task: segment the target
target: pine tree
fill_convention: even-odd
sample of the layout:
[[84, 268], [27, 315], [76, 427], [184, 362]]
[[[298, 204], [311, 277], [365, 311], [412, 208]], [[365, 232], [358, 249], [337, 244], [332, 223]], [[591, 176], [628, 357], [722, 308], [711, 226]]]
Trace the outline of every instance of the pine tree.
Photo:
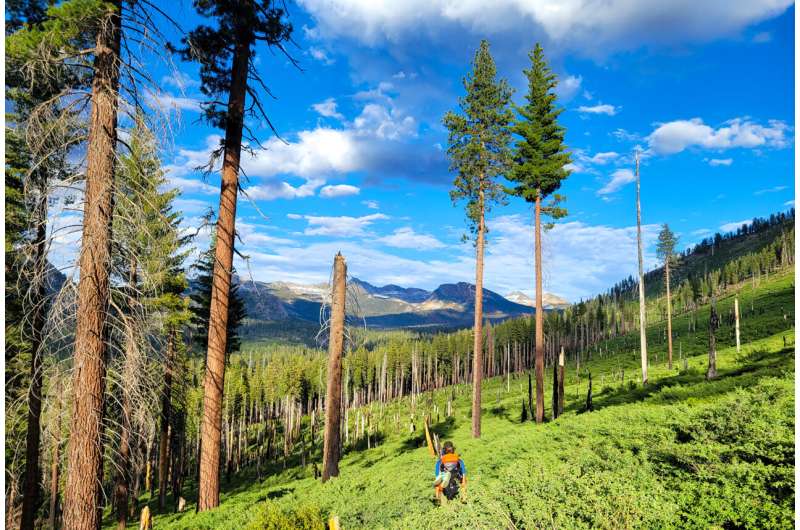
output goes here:
[[[192, 341], [198, 351], [206, 350], [208, 343], [208, 338], [214, 263], [216, 244], [216, 238], [212, 238], [211, 247], [202, 253], [193, 266], [195, 272], [194, 287], [190, 296], [192, 302], [191, 309], [193, 314], [192, 323]], [[246, 316], [244, 301], [238, 292], [239, 287], [238, 283], [233, 283], [230, 290], [226, 333], [228, 337], [225, 353], [226, 357], [239, 350], [241, 344], [239, 329], [243, 320]]]
[[671, 266], [675, 265], [677, 261], [677, 257], [674, 252], [675, 248], [678, 243], [678, 239], [670, 229], [668, 225], [664, 223], [658, 237], [657, 250], [657, 255], [664, 263], [666, 293], [667, 303], [667, 326], [668, 348], [668, 368], [672, 370], [672, 356], [673, 352], [672, 335], [672, 314], [671, 303], [670, 280], [670, 274]]
[[[285, 11], [270, 0], [194, 0], [193, 5], [201, 16], [216, 19], [217, 28], [202, 25], [191, 31], [183, 41], [184, 46], [179, 52], [183, 59], [200, 63], [201, 90], [210, 100], [203, 104], [204, 117], [209, 123], [225, 130], [225, 138], [215, 156], [222, 156], [222, 176], [217, 234], [210, 305], [202, 435], [202, 448], [198, 507], [201, 512], [219, 505], [219, 473], [222, 390], [224, 386], [225, 356], [227, 349], [227, 322], [233, 261], [236, 210], [243, 131], [249, 132], [245, 125], [245, 115], [252, 115], [271, 124], [254, 87], [266, 87], [254, 66], [255, 44], [264, 43], [285, 52], [284, 43], [290, 40], [292, 26], [284, 20]], [[258, 140], [250, 135], [252, 142], [258, 144]], [[222, 101], [227, 95], [227, 107]]]
[[[558, 80], [547, 65], [542, 48], [538, 43], [530, 54], [531, 68], [524, 71], [528, 81], [528, 91], [525, 105], [515, 106], [517, 114], [512, 131], [518, 136], [513, 155], [514, 162], [507, 179], [516, 185], [509, 192], [535, 205], [535, 228], [536, 322], [535, 357], [536, 399], [535, 419], [538, 424], [544, 421], [544, 311], [542, 299], [541, 227], [541, 214], [548, 215], [555, 219], [565, 216], [567, 211], [557, 205], [565, 198], [554, 193], [571, 172], [564, 166], [570, 163], [570, 156], [564, 143], [565, 130], [557, 121], [563, 109], [556, 108], [556, 96], [554, 92]], [[553, 200], [548, 206], [542, 207], [542, 199], [553, 196]]]
[[450, 168], [457, 172], [451, 197], [454, 203], [465, 201], [469, 228], [475, 237], [476, 255], [476, 274], [474, 316], [472, 431], [473, 437], [480, 438], [481, 424], [481, 388], [483, 357], [482, 334], [483, 269], [485, 236], [486, 230], [485, 217], [494, 202], [503, 202], [503, 190], [496, 180], [506, 172], [510, 159], [509, 141], [510, 135], [508, 128], [512, 115], [509, 106], [512, 90], [505, 80], [498, 80], [494, 61], [490, 53], [488, 41], [483, 40], [473, 60], [471, 73], [462, 80], [466, 94], [459, 99], [460, 113], [449, 111], [442, 120], [449, 131], [449, 148]]
[[[176, 352], [182, 339], [184, 329], [190, 320], [189, 301], [183, 294], [188, 286], [183, 269], [183, 263], [188, 254], [186, 247], [189, 237], [180, 233], [181, 216], [172, 207], [179, 193], [176, 189], [164, 189], [167, 183], [158, 155], [155, 138], [147, 128], [142, 117], [138, 118], [127, 143], [128, 151], [120, 157], [117, 186], [115, 190], [114, 251], [115, 268], [121, 282], [128, 287], [124, 302], [119, 305], [128, 307], [128, 314], [123, 320], [125, 328], [137, 325], [130, 316], [139, 306], [156, 322], [155, 339], [166, 344], [164, 371], [164, 388], [162, 394], [162, 425], [160, 443], [161, 456], [166, 439], [164, 416], [169, 420], [171, 387], [177, 362]], [[130, 480], [130, 447], [132, 407], [129, 381], [123, 381], [120, 399], [120, 431], [114, 499], [119, 527], [124, 529], [127, 518]], [[128, 328], [125, 334], [124, 355], [131, 355], [137, 331]], [[160, 471], [164, 466], [163, 457], [160, 462]], [[159, 492], [163, 492], [163, 480]], [[162, 505], [162, 494], [158, 499]]]

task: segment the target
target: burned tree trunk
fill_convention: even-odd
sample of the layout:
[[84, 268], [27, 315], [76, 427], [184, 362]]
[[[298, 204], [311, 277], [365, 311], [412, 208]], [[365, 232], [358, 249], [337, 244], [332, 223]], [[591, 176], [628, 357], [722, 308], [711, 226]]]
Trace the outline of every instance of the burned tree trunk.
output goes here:
[[667, 327], [668, 349], [668, 369], [672, 370], [673, 362], [672, 364], [673, 350], [672, 323], [672, 308], [671, 303], [670, 280], [670, 260], [668, 256], [665, 263], [666, 285], [667, 309]]
[[329, 356], [325, 409], [325, 429], [323, 449], [323, 463], [322, 482], [339, 475], [338, 463], [340, 456], [340, 431], [342, 390], [341, 386], [342, 374], [342, 354], [344, 346], [345, 305], [346, 291], [346, 262], [341, 253], [337, 253], [334, 262], [334, 271], [332, 291], [330, 325]]
[[586, 411], [593, 411], [592, 392], [592, 379], [591, 372], [588, 372], [588, 387], [586, 403]]
[[166, 500], [168, 485], [168, 473], [169, 461], [168, 457], [171, 410], [172, 379], [173, 373], [175, 341], [175, 330], [170, 330], [167, 337], [166, 354], [164, 373], [164, 386], [162, 394], [162, 404], [160, 430], [159, 445], [159, 466], [158, 470], [159, 490], [158, 507], [163, 510], [166, 504]]
[[68, 464], [64, 503], [64, 527], [77, 530], [94, 530], [100, 526], [100, 512], [97, 508], [102, 474], [102, 425], [103, 421], [107, 346], [107, 309], [109, 298], [109, 278], [115, 154], [116, 150], [120, 44], [121, 34], [121, 0], [115, 0], [97, 34], [92, 86], [90, 126], [86, 157], [85, 199], [77, 306], [77, 321], [74, 345], [74, 371], [73, 380], [74, 400], [68, 450]]
[[228, 103], [218, 222], [216, 226], [216, 244], [209, 319], [208, 344], [204, 389], [200, 472], [198, 510], [204, 511], [219, 506], [219, 472], [223, 391], [227, 340], [227, 323], [233, 259], [236, 207], [239, 182], [238, 178], [241, 150], [250, 48], [250, 41], [240, 37], [234, 50]]

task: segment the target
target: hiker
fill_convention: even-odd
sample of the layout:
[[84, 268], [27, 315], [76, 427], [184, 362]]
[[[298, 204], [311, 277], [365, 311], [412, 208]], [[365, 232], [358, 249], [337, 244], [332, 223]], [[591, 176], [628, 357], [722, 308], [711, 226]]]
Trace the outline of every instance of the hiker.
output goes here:
[[[435, 471], [436, 479], [434, 483], [436, 494], [436, 499], [441, 503], [445, 500], [452, 500], [458, 495], [460, 487], [466, 488], [466, 469], [463, 461], [455, 452], [455, 447], [451, 441], [447, 441], [443, 444], [442, 453], [436, 464]], [[444, 499], [441, 497], [444, 493]]]

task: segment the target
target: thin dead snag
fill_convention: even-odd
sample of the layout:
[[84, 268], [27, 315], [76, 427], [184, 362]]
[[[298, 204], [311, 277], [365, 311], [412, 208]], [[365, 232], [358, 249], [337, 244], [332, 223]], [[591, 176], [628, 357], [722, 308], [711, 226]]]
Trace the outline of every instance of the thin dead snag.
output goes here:
[[719, 318], [716, 309], [716, 297], [712, 296], [709, 323], [709, 342], [708, 365], [706, 376], [706, 380], [710, 380], [716, 378], [717, 374], [716, 363], [716, 331], [719, 326]]
[[737, 294], [734, 301], [735, 330], [736, 348], [737, 353], [741, 352], [740, 333], [740, 317], [738, 296]]
[[325, 429], [323, 449], [323, 463], [322, 482], [326, 481], [331, 477], [339, 476], [338, 462], [341, 455], [340, 440], [341, 407], [342, 401], [342, 354], [344, 346], [345, 305], [346, 293], [346, 262], [341, 253], [337, 253], [334, 262], [334, 272], [332, 286], [328, 371], [325, 407]]
[[564, 348], [562, 347], [559, 355], [559, 359], [558, 364], [559, 364], [558, 383], [558, 416], [562, 415], [564, 411], [564, 402], [565, 398], [564, 394], [565, 372], [565, 361]]
[[646, 312], [643, 259], [641, 224], [640, 176], [639, 171], [639, 154], [637, 150], [635, 157], [636, 197], [637, 225], [637, 239], [638, 261], [639, 283], [639, 300], [640, 348], [641, 358], [642, 380], [643, 384], [648, 383], [648, 359], [647, 348], [646, 325]]
[[240, 39], [235, 48], [232, 68], [223, 159], [219, 214], [216, 230], [216, 243], [209, 321], [207, 360], [204, 387], [203, 414], [201, 432], [203, 441], [200, 462], [200, 476], [198, 506], [200, 512], [219, 506], [219, 470], [221, 435], [222, 407], [227, 336], [228, 307], [232, 273], [237, 199], [242, 139], [250, 48], [250, 42]]
[[66, 528], [94, 530], [100, 526], [100, 512], [97, 507], [102, 473], [102, 429], [106, 370], [107, 338], [106, 316], [109, 298], [109, 278], [115, 154], [117, 137], [117, 122], [121, 28], [121, 0], [116, 0], [97, 36], [92, 89], [92, 105], [87, 153], [86, 187], [78, 296], [77, 324], [75, 337], [73, 382], [74, 402], [68, 450], [68, 465], [65, 498], [64, 524]]

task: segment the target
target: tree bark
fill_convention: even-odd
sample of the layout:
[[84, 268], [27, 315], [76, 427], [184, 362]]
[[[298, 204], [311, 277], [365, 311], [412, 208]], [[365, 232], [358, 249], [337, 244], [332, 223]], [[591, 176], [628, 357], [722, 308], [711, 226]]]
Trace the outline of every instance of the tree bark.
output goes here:
[[739, 309], [738, 294], [734, 301], [735, 325], [736, 350], [738, 354], [740, 351], [740, 314]]
[[479, 200], [479, 219], [476, 250], [476, 273], [474, 319], [473, 364], [472, 432], [473, 438], [481, 438], [481, 394], [482, 372], [482, 316], [484, 252], [485, 225], [484, 212], [484, 191], [481, 189]]
[[636, 198], [637, 220], [637, 238], [638, 258], [639, 280], [640, 343], [642, 376], [642, 381], [644, 385], [648, 382], [648, 360], [646, 330], [646, 307], [644, 281], [643, 258], [641, 226], [640, 174], [639, 171], [639, 156], [637, 151], [635, 160], [636, 176]]
[[672, 370], [673, 345], [672, 328], [672, 311], [671, 302], [670, 279], [670, 265], [669, 267], [670, 256], [669, 255], [665, 261], [666, 283], [667, 305], [667, 325], [668, 347], [668, 369]]
[[159, 467], [158, 471], [159, 485], [159, 493], [158, 504], [159, 508], [163, 510], [166, 504], [166, 500], [168, 485], [168, 470], [169, 464], [168, 457], [170, 424], [171, 416], [171, 401], [175, 340], [175, 330], [169, 330], [167, 339], [165, 364], [164, 373], [164, 386], [162, 394], [162, 404], [160, 430], [159, 445]]
[[57, 522], [58, 500], [59, 483], [61, 432], [61, 406], [63, 395], [63, 388], [59, 382], [58, 387], [57, 405], [55, 412], [55, 426], [53, 430], [52, 460], [51, 467], [49, 515], [48, 516], [49, 528], [55, 530]]
[[26, 444], [26, 455], [21, 524], [21, 530], [33, 530], [37, 511], [42, 503], [40, 482], [41, 476], [39, 462], [40, 454], [42, 388], [43, 380], [41, 357], [42, 336], [46, 315], [45, 298], [47, 259], [46, 253], [47, 197], [45, 196], [37, 207], [34, 217], [36, 224], [36, 236], [33, 243], [34, 249], [32, 306], [33, 312], [31, 324], [31, 380], [28, 396], [28, 414]]
[[338, 464], [341, 453], [340, 431], [342, 396], [342, 364], [341, 359], [344, 346], [344, 330], [346, 287], [346, 262], [341, 253], [337, 253], [334, 262], [334, 272], [332, 290], [329, 348], [329, 357], [325, 406], [325, 430], [323, 448], [323, 463], [322, 482], [326, 481], [331, 477], [339, 476]]
[[536, 404], [535, 419], [537, 424], [543, 423], [544, 419], [544, 337], [542, 279], [541, 234], [541, 191], [537, 191], [535, 206], [535, 279], [536, 284], [535, 333], [535, 367], [536, 389]]
[[198, 509], [203, 511], [217, 507], [219, 503], [219, 475], [221, 426], [227, 332], [228, 310], [233, 259], [236, 207], [239, 183], [238, 179], [250, 46], [250, 41], [241, 37], [234, 51], [228, 107], [218, 222], [216, 230], [216, 244], [209, 321], [207, 358], [204, 385], [204, 409], [202, 423], [202, 451], [201, 455]]
[[563, 414], [564, 410], [564, 402], [565, 398], [564, 393], [565, 371], [565, 361], [564, 348], [562, 347], [560, 352], [558, 364], [559, 364], [559, 372], [558, 381], [559, 395], [558, 410], [559, 416]]
[[85, 199], [78, 293], [73, 378], [74, 400], [68, 450], [68, 465], [64, 504], [64, 526], [72, 530], [95, 530], [100, 524], [98, 505], [102, 475], [102, 424], [103, 420], [107, 346], [107, 327], [106, 316], [109, 297], [109, 278], [115, 154], [116, 149], [121, 23], [121, 0], [114, 0], [113, 7], [97, 35], [91, 100], [92, 104], [87, 152]]
[[122, 416], [120, 436], [118, 471], [116, 476], [114, 492], [117, 517], [118, 530], [125, 530], [127, 523], [129, 492], [130, 456], [130, 402], [127, 392], [123, 391], [122, 406]]

